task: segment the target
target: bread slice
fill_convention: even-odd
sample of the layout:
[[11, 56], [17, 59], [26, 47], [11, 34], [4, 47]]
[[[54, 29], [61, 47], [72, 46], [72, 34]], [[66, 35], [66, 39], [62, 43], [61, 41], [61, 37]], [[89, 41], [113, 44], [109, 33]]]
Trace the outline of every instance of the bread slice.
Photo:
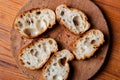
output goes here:
[[72, 8], [71, 9], [66, 6], [65, 4], [63, 4], [59, 5], [56, 9], [56, 13], [57, 17], [56, 15], [58, 22], [59, 20], [60, 24], [64, 25], [65, 27], [75, 34], [81, 34], [88, 30], [90, 28], [90, 24], [87, 20], [87, 17], [86, 16], [82, 11]]
[[14, 28], [19, 31], [22, 35], [28, 38], [32, 38], [36, 37], [46, 31], [47, 29], [52, 27], [55, 23], [55, 15], [54, 11], [53, 11], [49, 9], [34, 9], [32, 10], [31, 10], [24, 12], [17, 16], [14, 22]]
[[57, 44], [55, 40], [51, 38], [44, 38], [40, 39], [31, 43], [24, 48], [22, 49], [20, 54], [19, 59], [23, 66], [32, 70], [41, 68], [46, 63], [49, 58], [51, 54], [51, 53], [56, 52], [57, 52], [58, 49]]
[[65, 80], [69, 77], [68, 76], [70, 69], [68, 62], [69, 61], [71, 61], [74, 57], [70, 51], [65, 49], [63, 50], [58, 52], [53, 55], [50, 59], [45, 65], [43, 68], [43, 76], [44, 80]]
[[89, 31], [84, 35], [83, 36], [83, 37], [77, 40], [73, 45], [73, 50], [72, 51], [75, 56], [78, 60], [83, 59], [90, 58], [95, 52], [104, 42], [104, 36], [102, 32], [99, 30], [93, 29]]

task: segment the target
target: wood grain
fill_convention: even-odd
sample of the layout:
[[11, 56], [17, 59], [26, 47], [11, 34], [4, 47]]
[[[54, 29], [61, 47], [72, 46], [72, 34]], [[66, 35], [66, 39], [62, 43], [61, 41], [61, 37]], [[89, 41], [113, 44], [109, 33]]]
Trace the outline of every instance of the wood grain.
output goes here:
[[[10, 42], [9, 37], [10, 39], [10, 34], [11, 26], [13, 22], [13, 20], [16, 14], [19, 10], [28, 0], [0, 0], [0, 61], [0, 80], [28, 80], [21, 72], [16, 65], [16, 64], [10, 51]], [[120, 0], [91, 0], [96, 4], [98, 5], [104, 14], [104, 15], [107, 20], [109, 27], [111, 35], [111, 44], [107, 59], [106, 59], [105, 63], [101, 69], [99, 71], [91, 80], [119, 80], [120, 72], [120, 64], [119, 66], [120, 58], [120, 29], [119, 31], [120, 25], [119, 26], [120, 22]], [[13, 65], [15, 66], [11, 66], [11, 64]]]

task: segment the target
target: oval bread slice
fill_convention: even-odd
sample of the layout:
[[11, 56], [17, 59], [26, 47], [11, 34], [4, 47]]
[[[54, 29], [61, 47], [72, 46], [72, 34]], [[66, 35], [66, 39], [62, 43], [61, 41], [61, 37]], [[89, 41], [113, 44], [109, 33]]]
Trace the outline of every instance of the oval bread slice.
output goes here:
[[74, 56], [72, 54], [69, 50], [63, 49], [65, 50], [60, 51], [55, 53], [45, 65], [43, 68], [43, 74], [44, 80], [65, 80], [69, 77], [68, 76], [70, 69], [68, 62], [69, 61], [73, 60]]
[[83, 37], [77, 40], [73, 45], [73, 50], [72, 51], [75, 56], [78, 60], [83, 59], [90, 58], [95, 52], [104, 42], [104, 36], [102, 32], [99, 30], [93, 29], [89, 31], [84, 35], [83, 36]]
[[14, 22], [14, 28], [18, 31], [24, 36], [28, 38], [32, 38], [36, 37], [46, 31], [47, 29], [52, 27], [55, 23], [55, 15], [54, 11], [53, 11], [50, 9], [34, 9], [32, 10], [31, 10], [24, 12], [17, 16]]
[[51, 38], [43, 38], [41, 39], [40, 39], [31, 43], [21, 50], [21, 52], [19, 56], [20, 61], [24, 67], [28, 68], [32, 70], [41, 68], [46, 63], [49, 58], [51, 54], [51, 53], [56, 52], [57, 52], [58, 49], [57, 44], [55, 40]]
[[87, 17], [86, 16], [82, 11], [72, 8], [71, 9], [66, 6], [65, 4], [63, 4], [59, 5], [56, 9], [56, 15], [57, 19], [60, 23], [61, 24], [63, 25], [68, 29], [75, 34], [81, 34], [88, 30], [90, 27], [90, 25], [88, 21], [87, 22]]

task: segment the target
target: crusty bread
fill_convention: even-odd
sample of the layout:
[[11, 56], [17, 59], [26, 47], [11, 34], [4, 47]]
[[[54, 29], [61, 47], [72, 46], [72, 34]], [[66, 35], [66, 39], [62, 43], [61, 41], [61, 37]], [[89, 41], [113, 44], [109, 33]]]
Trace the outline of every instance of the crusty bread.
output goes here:
[[34, 9], [32, 10], [31, 10], [24, 12], [17, 16], [14, 22], [14, 28], [19, 31], [22, 35], [28, 38], [32, 38], [36, 37], [46, 31], [47, 29], [52, 27], [55, 23], [55, 15], [54, 11], [53, 11], [49, 9]]
[[19, 57], [20, 61], [24, 67], [25, 66], [27, 68], [31, 69], [32, 70], [41, 68], [47, 61], [49, 58], [51, 54], [51, 53], [56, 52], [57, 52], [58, 49], [57, 44], [55, 40], [51, 38], [43, 38], [41, 39], [40, 39], [31, 43], [21, 50], [20, 56]]
[[57, 19], [60, 23], [61, 24], [65, 26], [67, 28], [72, 32], [75, 34], [81, 34], [88, 30], [90, 27], [90, 25], [88, 21], [87, 22], [87, 17], [86, 16], [82, 11], [75, 9], [71, 8], [71, 9], [66, 6], [65, 4], [63, 4], [59, 5], [56, 9], [56, 15]]
[[75, 56], [78, 60], [83, 59], [85, 59], [91, 57], [100, 46], [101, 45], [104, 43], [104, 36], [102, 32], [99, 30], [93, 29], [87, 32], [87, 33], [83, 35], [83, 37], [77, 40], [73, 45], [73, 50], [72, 51]]
[[69, 61], [71, 61], [74, 57], [70, 51], [65, 49], [61, 51], [55, 53], [45, 65], [43, 68], [43, 76], [44, 80], [65, 80], [69, 77], [68, 76], [70, 69], [68, 62]]

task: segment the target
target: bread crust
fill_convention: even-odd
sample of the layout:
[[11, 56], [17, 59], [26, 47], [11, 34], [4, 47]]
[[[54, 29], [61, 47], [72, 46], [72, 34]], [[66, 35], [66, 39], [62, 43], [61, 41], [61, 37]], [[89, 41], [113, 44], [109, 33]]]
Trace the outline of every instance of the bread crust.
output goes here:
[[[99, 30], [95, 29], [92, 29], [90, 30], [84, 34], [83, 35], [83, 36], [74, 42], [73, 45], [72, 51], [77, 60], [86, 60], [84, 59], [89, 58], [94, 55], [94, 53], [98, 50], [101, 45], [103, 45], [104, 41], [105, 42], [103, 33]], [[81, 41], [87, 36], [91, 33], [95, 31], [95, 32], [99, 32], [101, 36], [101, 40], [99, 44], [98, 45], [94, 45], [95, 50], [94, 50], [90, 53], [86, 55], [85, 55], [82, 57], [78, 56], [75, 51], [76, 49], [76, 45]], [[91, 43], [91, 45], [92, 45], [92, 44]]]
[[[62, 50], [57, 52], [53, 54], [51, 58], [49, 60], [45, 65], [42, 70], [42, 74], [43, 80], [47, 80], [46, 79], [44, 75], [45, 71], [48, 66], [50, 66], [50, 65], [57, 57], [58, 54], [59, 56], [62, 52], [63, 55], [63, 51], [68, 49], [64, 49]], [[73, 60], [75, 58], [73, 57], [75, 56], [71, 55], [68, 60], [67, 59], [65, 65], [69, 66], [67, 67], [68, 71], [66, 77], [65, 75], [64, 80], [67, 80], [70, 70], [70, 68], [68, 62]], [[72, 54], [72, 53], [71, 52], [71, 54]]]
[[[52, 40], [54, 39], [51, 38], [42, 38], [35, 40], [29, 44], [27, 45], [23, 48], [21, 50], [18, 57], [20, 64], [23, 65], [25, 64], [22, 59], [21, 60], [23, 53], [24, 55], [24, 51], [28, 48], [31, 48], [32, 47], [39, 42], [43, 40], [53, 39]], [[36, 68], [29, 67], [23, 66], [31, 70], [39, 69], [39, 68], [43, 67], [43, 65], [47, 62], [50, 57], [50, 54], [46, 59], [41, 65], [42, 66], [40, 66]], [[51, 50], [51, 54], [58, 51], [58, 47], [57, 43], [55, 43], [56, 49], [52, 51]], [[56, 42], [55, 39], [54, 41]]]
[[[57, 20], [61, 25], [65, 26], [65, 28], [67, 28], [71, 33], [72, 31], [72, 33], [77, 35], [82, 34], [87, 31], [90, 27], [90, 23], [87, 21], [88, 19], [86, 15], [84, 15], [86, 14], [81, 11], [77, 9], [73, 8], [68, 8], [66, 4], [61, 4], [60, 6], [64, 6], [64, 8], [68, 9], [72, 12], [73, 11], [75, 11], [82, 15], [82, 18], [83, 16], [85, 20], [84, 21], [88, 22], [86, 23], [87, 27], [85, 31], [83, 31], [79, 32], [79, 33], [69, 28], [68, 26], [60, 17], [57, 10], [58, 10], [59, 6], [58, 6], [55, 11]], [[71, 12], [71, 14], [72, 14], [72, 13]]]
[[[23, 36], [27, 38], [31, 38], [29, 39], [34, 38], [40, 35], [45, 32], [48, 28], [52, 28], [53, 26], [56, 22], [56, 18], [54, 11], [50, 9], [46, 8], [33, 8], [33, 9], [25, 11], [17, 15], [13, 23], [13, 25], [14, 29], [20, 33], [22, 37]], [[54, 16], [54, 19], [51, 24], [47, 25], [45, 30], [44, 30], [40, 32], [36, 35], [33, 36], [29, 35], [26, 34], [20, 31], [20, 29], [15, 25], [17, 25], [16, 20], [19, 18], [21, 18], [26, 15], [31, 13], [40, 11], [40, 12], [44, 10], [47, 10], [45, 11], [49, 10], [53, 12], [54, 14], [51, 16]]]

